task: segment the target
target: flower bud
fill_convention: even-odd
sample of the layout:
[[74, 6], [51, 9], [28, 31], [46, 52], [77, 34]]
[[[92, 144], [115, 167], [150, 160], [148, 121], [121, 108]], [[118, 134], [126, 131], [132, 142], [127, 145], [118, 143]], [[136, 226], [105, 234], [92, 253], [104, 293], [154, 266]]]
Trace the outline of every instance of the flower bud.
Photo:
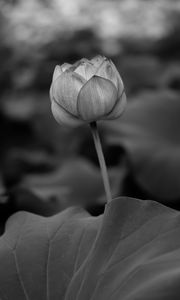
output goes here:
[[82, 59], [73, 64], [73, 65], [66, 63], [60, 66], [56, 66], [53, 76], [50, 92], [51, 104], [52, 112], [57, 122], [69, 125], [79, 125], [85, 122], [90, 122], [107, 119], [114, 119], [120, 116], [124, 110], [126, 105], [126, 97], [122, 80], [114, 64], [106, 58], [101, 56], [97, 56], [90, 60]]

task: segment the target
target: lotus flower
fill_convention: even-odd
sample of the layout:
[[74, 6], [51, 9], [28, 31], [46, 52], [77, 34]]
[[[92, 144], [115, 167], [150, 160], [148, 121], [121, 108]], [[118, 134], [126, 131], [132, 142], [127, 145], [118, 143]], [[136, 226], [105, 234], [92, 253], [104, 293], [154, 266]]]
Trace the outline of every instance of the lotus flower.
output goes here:
[[122, 80], [113, 62], [105, 57], [97, 56], [90, 60], [82, 59], [73, 64], [73, 65], [66, 63], [60, 66], [56, 66], [53, 76], [50, 93], [52, 112], [58, 123], [61, 123], [74, 126], [79, 125], [85, 122], [92, 122], [100, 120], [107, 120], [114, 119], [120, 116], [124, 110], [126, 105], [126, 97]]

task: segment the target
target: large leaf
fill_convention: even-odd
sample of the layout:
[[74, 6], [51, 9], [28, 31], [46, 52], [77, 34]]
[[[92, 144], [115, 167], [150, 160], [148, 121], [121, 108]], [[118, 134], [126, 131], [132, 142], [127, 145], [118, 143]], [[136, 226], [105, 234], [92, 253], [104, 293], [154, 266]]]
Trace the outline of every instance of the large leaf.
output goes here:
[[57, 300], [90, 300], [115, 300], [119, 299], [128, 300], [142, 300], [146, 299], [153, 300], [178, 300], [180, 296], [180, 213], [153, 201], [143, 201], [124, 197], [115, 199], [107, 205], [103, 216], [93, 217], [80, 208], [70, 208], [57, 215], [47, 218], [24, 212], [20, 212], [12, 216], [7, 223], [6, 230], [0, 241], [0, 300], [6, 300], [32, 300]]
[[135, 178], [142, 188], [143, 188], [156, 198], [163, 201], [180, 198], [180, 136], [179, 132], [180, 124], [180, 103], [178, 94], [166, 90], [151, 92], [145, 92], [139, 95], [129, 103], [127, 110], [120, 120], [112, 122], [108, 127], [107, 130], [109, 144], [119, 145], [125, 148], [127, 154], [133, 170]]

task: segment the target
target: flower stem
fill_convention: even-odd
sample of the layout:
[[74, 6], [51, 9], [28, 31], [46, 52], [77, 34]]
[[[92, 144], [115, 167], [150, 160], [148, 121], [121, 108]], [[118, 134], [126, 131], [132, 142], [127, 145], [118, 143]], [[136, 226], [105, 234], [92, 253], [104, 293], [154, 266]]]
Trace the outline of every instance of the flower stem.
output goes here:
[[100, 166], [101, 170], [102, 177], [105, 190], [107, 201], [108, 204], [112, 199], [110, 185], [108, 176], [107, 169], [103, 153], [100, 139], [98, 131], [96, 122], [91, 122], [90, 124], [91, 130], [93, 137], [96, 150]]

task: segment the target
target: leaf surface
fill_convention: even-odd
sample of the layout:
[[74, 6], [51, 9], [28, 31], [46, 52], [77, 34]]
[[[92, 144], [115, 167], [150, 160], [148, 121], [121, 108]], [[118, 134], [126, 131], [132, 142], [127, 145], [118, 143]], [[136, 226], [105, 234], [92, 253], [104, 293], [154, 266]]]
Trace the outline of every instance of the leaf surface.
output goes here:
[[33, 300], [57, 300], [61, 299], [70, 300], [115, 300], [119, 299], [128, 300], [142, 299], [161, 300], [179, 299], [180, 293], [179, 281], [180, 277], [180, 212], [171, 209], [153, 201], [142, 201], [137, 199], [120, 197], [114, 200], [106, 206], [104, 215], [97, 217], [92, 217], [82, 209], [77, 207], [70, 208], [52, 217], [43, 217], [24, 212], [20, 212], [14, 215], [8, 220], [5, 232], [0, 241], [0, 300], [6, 300]]

